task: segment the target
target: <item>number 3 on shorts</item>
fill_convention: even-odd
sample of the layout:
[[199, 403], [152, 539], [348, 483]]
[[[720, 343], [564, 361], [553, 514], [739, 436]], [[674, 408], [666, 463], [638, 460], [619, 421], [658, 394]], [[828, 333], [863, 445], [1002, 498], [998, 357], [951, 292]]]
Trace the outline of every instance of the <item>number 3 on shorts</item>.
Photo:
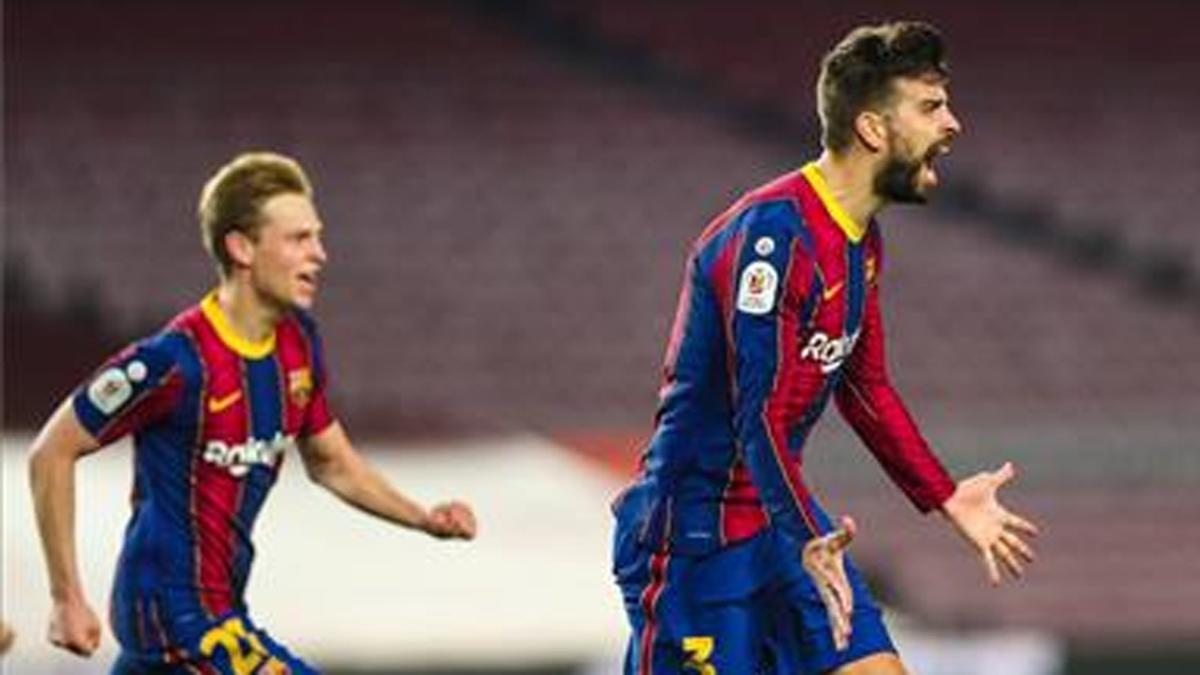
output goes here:
[[687, 659], [684, 664], [685, 669], [694, 671], [702, 675], [717, 675], [717, 670], [709, 661], [714, 650], [714, 639], [710, 636], [702, 636], [698, 637], [685, 637], [682, 641], [682, 648], [687, 655]]

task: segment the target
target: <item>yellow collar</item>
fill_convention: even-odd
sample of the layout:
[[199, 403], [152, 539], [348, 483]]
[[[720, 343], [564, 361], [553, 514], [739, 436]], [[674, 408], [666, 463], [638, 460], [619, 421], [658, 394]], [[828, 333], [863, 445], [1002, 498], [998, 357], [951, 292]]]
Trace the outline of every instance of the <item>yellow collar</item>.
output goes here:
[[866, 228], [861, 225], [848, 215], [834, 197], [815, 162], [810, 162], [800, 170], [808, 181], [830, 215], [851, 242], [856, 243], [860, 242], [866, 233]]
[[201, 303], [201, 311], [208, 320], [223, 343], [235, 352], [246, 358], [253, 359], [259, 359], [268, 355], [275, 349], [275, 332], [273, 331], [264, 339], [257, 341], [251, 341], [237, 334], [227, 317], [220, 307], [217, 300], [217, 291], [215, 290], [205, 296]]

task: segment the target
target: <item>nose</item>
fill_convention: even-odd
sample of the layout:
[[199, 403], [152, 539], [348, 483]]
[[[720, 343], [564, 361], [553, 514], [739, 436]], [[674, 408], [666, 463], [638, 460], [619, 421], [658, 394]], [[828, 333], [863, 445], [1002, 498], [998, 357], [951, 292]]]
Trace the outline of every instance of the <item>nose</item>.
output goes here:
[[320, 238], [318, 236], [313, 238], [312, 257], [321, 264], [326, 263], [328, 256], [325, 248]]
[[947, 107], [946, 112], [946, 118], [945, 122], [947, 134], [953, 138], [962, 134], [964, 129], [957, 117]]

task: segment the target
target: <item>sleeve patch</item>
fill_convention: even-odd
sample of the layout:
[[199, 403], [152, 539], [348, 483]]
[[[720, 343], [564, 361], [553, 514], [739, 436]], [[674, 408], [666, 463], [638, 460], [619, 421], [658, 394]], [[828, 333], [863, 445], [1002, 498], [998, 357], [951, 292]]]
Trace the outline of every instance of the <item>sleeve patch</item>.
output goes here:
[[748, 314], [757, 315], [763, 315], [768, 313], [773, 309], [778, 288], [779, 278], [777, 271], [770, 263], [761, 260], [750, 263], [743, 271], [740, 278], [736, 305], [738, 310]]
[[[133, 387], [125, 370], [118, 367], [111, 367], [101, 372], [88, 387], [87, 394], [89, 400], [103, 415], [111, 415], [129, 400], [133, 392]], [[141, 378], [145, 377], [143, 364]], [[141, 363], [136, 361], [131, 366]], [[138, 374], [136, 368], [134, 374]]]

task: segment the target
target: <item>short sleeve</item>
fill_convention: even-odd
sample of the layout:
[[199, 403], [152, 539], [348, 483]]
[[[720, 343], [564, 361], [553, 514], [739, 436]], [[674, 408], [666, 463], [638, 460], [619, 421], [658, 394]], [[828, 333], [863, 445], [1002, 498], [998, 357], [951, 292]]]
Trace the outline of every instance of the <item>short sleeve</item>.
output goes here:
[[80, 423], [101, 444], [107, 444], [166, 418], [177, 407], [182, 391], [182, 379], [176, 360], [162, 342], [161, 338], [155, 337], [132, 344], [107, 360], [89, 380], [80, 385], [73, 395], [73, 408]]

